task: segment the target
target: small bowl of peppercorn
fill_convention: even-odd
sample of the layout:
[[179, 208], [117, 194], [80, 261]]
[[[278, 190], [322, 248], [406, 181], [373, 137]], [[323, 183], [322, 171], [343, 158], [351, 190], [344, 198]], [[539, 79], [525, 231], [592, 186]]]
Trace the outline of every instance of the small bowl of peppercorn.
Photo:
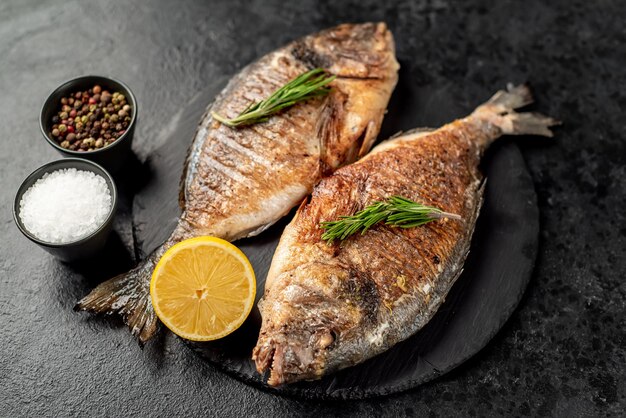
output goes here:
[[101, 165], [112, 172], [119, 170], [130, 153], [132, 140], [137, 118], [137, 102], [131, 90], [122, 82], [102, 76], [83, 76], [64, 83], [51, 93], [43, 105], [40, 116], [40, 128], [46, 140], [64, 156], [85, 158]]

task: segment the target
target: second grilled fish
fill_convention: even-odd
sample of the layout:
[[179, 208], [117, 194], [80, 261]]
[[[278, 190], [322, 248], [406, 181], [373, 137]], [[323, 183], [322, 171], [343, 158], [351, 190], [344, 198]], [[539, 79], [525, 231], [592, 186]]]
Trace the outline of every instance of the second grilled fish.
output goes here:
[[397, 80], [398, 64], [396, 60], [392, 35], [383, 23], [341, 25], [297, 40], [267, 55], [245, 68], [231, 80], [209, 109], [228, 118], [234, 117], [251, 103], [265, 99], [274, 91], [297, 76], [315, 67], [320, 67], [337, 76], [327, 97], [301, 103], [261, 124], [233, 129], [214, 121], [209, 111], [202, 121], [190, 150], [181, 191], [182, 214], [176, 229], [167, 241], [135, 269], [101, 284], [77, 304], [77, 309], [106, 314], [119, 313], [136, 336], [144, 343], [155, 333], [158, 323], [150, 302], [149, 285], [153, 268], [166, 249], [181, 240], [200, 235], [211, 235], [230, 240], [256, 235], [285, 215], [307, 195], [322, 176], [368, 152], [377, 135], [389, 98]]
[[[268, 383], [274, 385], [318, 378], [327, 373], [359, 363], [384, 351], [418, 331], [436, 312], [462, 270], [482, 200], [482, 177], [478, 167], [483, 152], [494, 140], [505, 134], [525, 134], [553, 136], [549, 128], [556, 121], [541, 115], [513, 111], [533, 101], [527, 88], [521, 86], [500, 92], [469, 116], [431, 132], [408, 133], [383, 143], [358, 162], [340, 169], [319, 183], [314, 190], [310, 202], [302, 205], [293, 220], [286, 228], [275, 253], [267, 279], [264, 296], [259, 305], [263, 320], [259, 338], [252, 354], [259, 372], [270, 371]], [[393, 228], [379, 223], [363, 235], [357, 234], [331, 245], [322, 240], [321, 222], [334, 220], [343, 215], [351, 215], [376, 201], [384, 200], [393, 195], [400, 195], [423, 204], [461, 215], [462, 220], [443, 219], [410, 229]]]

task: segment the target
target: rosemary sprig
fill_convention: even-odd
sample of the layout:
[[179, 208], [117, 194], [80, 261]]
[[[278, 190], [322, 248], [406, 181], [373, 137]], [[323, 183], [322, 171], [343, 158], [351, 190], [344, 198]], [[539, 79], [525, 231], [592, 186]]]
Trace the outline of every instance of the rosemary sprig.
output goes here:
[[334, 80], [337, 76], [327, 74], [323, 69], [319, 68], [301, 74], [297, 77], [277, 90], [268, 98], [259, 102], [253, 102], [236, 117], [231, 120], [212, 112], [213, 118], [226, 125], [234, 127], [254, 124], [267, 121], [271, 115], [275, 114], [286, 108], [303, 101], [328, 94], [330, 90], [328, 84]]
[[461, 219], [459, 215], [445, 212], [435, 207], [426, 206], [400, 196], [391, 196], [386, 201], [376, 202], [351, 216], [341, 216], [338, 220], [321, 223], [321, 227], [325, 230], [321, 238], [331, 243], [336, 239], [343, 240], [359, 231], [363, 234], [374, 225], [380, 222], [384, 222], [388, 225], [403, 228], [409, 228], [416, 227], [440, 218]]

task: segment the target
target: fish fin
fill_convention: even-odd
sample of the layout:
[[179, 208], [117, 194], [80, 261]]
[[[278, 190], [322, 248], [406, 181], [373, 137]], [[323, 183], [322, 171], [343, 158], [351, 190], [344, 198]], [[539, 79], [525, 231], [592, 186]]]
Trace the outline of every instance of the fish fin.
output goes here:
[[159, 326], [159, 322], [154, 311], [151, 301], [149, 288], [151, 275], [155, 265], [155, 257], [151, 256], [133, 270], [116, 276], [100, 284], [74, 306], [74, 311], [86, 311], [99, 314], [110, 315], [116, 313], [120, 314], [134, 336], [138, 338], [141, 346], [157, 333]]
[[506, 90], [500, 90], [485, 103], [476, 109], [475, 113], [477, 116], [485, 118], [501, 129], [503, 134], [512, 135], [536, 135], [550, 137], [554, 136], [550, 128], [562, 122], [552, 118], [538, 113], [530, 112], [517, 113], [515, 110], [530, 104], [534, 101], [528, 85], [522, 85], [514, 86], [509, 83]]
[[377, 134], [379, 130], [380, 123], [377, 123], [373, 121], [370, 121], [364, 131], [362, 135], [362, 141], [356, 158], [360, 158], [367, 154], [370, 150], [377, 138]]
[[405, 136], [422, 133], [427, 133], [432, 132], [437, 130], [436, 128], [424, 127], [416, 127], [418, 128], [413, 128], [406, 131], [400, 131], [391, 136], [389, 139], [392, 139], [398, 137]]
[[319, 141], [319, 145], [320, 155], [319, 159], [320, 163], [320, 169], [323, 176], [327, 176], [343, 163], [336, 157], [335, 152], [339, 129], [337, 115], [343, 112], [342, 100], [337, 99], [340, 93], [335, 93], [327, 96], [324, 100], [322, 110], [318, 118], [316, 130]]
[[387, 139], [388, 140], [394, 139], [396, 138], [417, 134], [425, 134], [436, 131], [437, 130], [436, 128], [424, 127], [416, 127], [418, 128], [413, 128], [406, 131], [399, 131], [394, 134]]
[[498, 108], [498, 112], [503, 112], [521, 108], [532, 103], [534, 101], [528, 85], [526, 84], [515, 86], [513, 84], [509, 83], [506, 90], [500, 90], [493, 95], [483, 106], [488, 106], [494, 108]]
[[525, 113], [513, 113], [506, 116], [512, 125], [506, 124], [506, 127], [512, 126], [508, 129], [503, 129], [503, 132], [509, 135], [536, 135], [548, 137], [553, 137], [553, 133], [550, 129], [551, 126], [559, 125], [561, 123], [554, 119], [539, 113], [529, 112]]

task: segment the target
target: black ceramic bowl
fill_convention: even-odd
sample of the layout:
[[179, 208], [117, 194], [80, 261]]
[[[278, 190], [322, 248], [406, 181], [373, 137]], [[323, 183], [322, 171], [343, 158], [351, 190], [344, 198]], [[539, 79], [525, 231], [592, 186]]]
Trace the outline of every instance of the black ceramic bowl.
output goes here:
[[[132, 140], [135, 128], [138, 112], [136, 99], [132, 92], [124, 83], [110, 78], [99, 76], [83, 76], [66, 82], [53, 91], [45, 101], [40, 114], [40, 126], [42, 134], [49, 144], [64, 156], [88, 159], [99, 164], [113, 172], [119, 170], [130, 153]], [[132, 107], [131, 120], [125, 133], [110, 145], [93, 151], [80, 152], [63, 148], [51, 137], [52, 125], [52, 118], [61, 106], [60, 99], [71, 93], [87, 90], [97, 84], [101, 86], [103, 90], [107, 90], [112, 93], [121, 92], [126, 97], [128, 104]]]
[[[95, 163], [80, 158], [68, 158], [47, 163], [33, 172], [23, 181], [16, 194], [13, 207], [13, 217], [18, 228], [26, 237], [47, 251], [63, 261], [75, 261], [91, 257], [104, 247], [111, 229], [117, 203], [117, 191], [113, 179], [107, 171]], [[39, 179], [47, 173], [66, 168], [74, 168], [78, 170], [89, 171], [102, 176], [108, 185], [112, 200], [111, 210], [103, 224], [95, 231], [82, 239], [72, 242], [59, 244], [42, 241], [29, 232], [23, 224], [19, 216], [20, 202], [24, 193]]]

